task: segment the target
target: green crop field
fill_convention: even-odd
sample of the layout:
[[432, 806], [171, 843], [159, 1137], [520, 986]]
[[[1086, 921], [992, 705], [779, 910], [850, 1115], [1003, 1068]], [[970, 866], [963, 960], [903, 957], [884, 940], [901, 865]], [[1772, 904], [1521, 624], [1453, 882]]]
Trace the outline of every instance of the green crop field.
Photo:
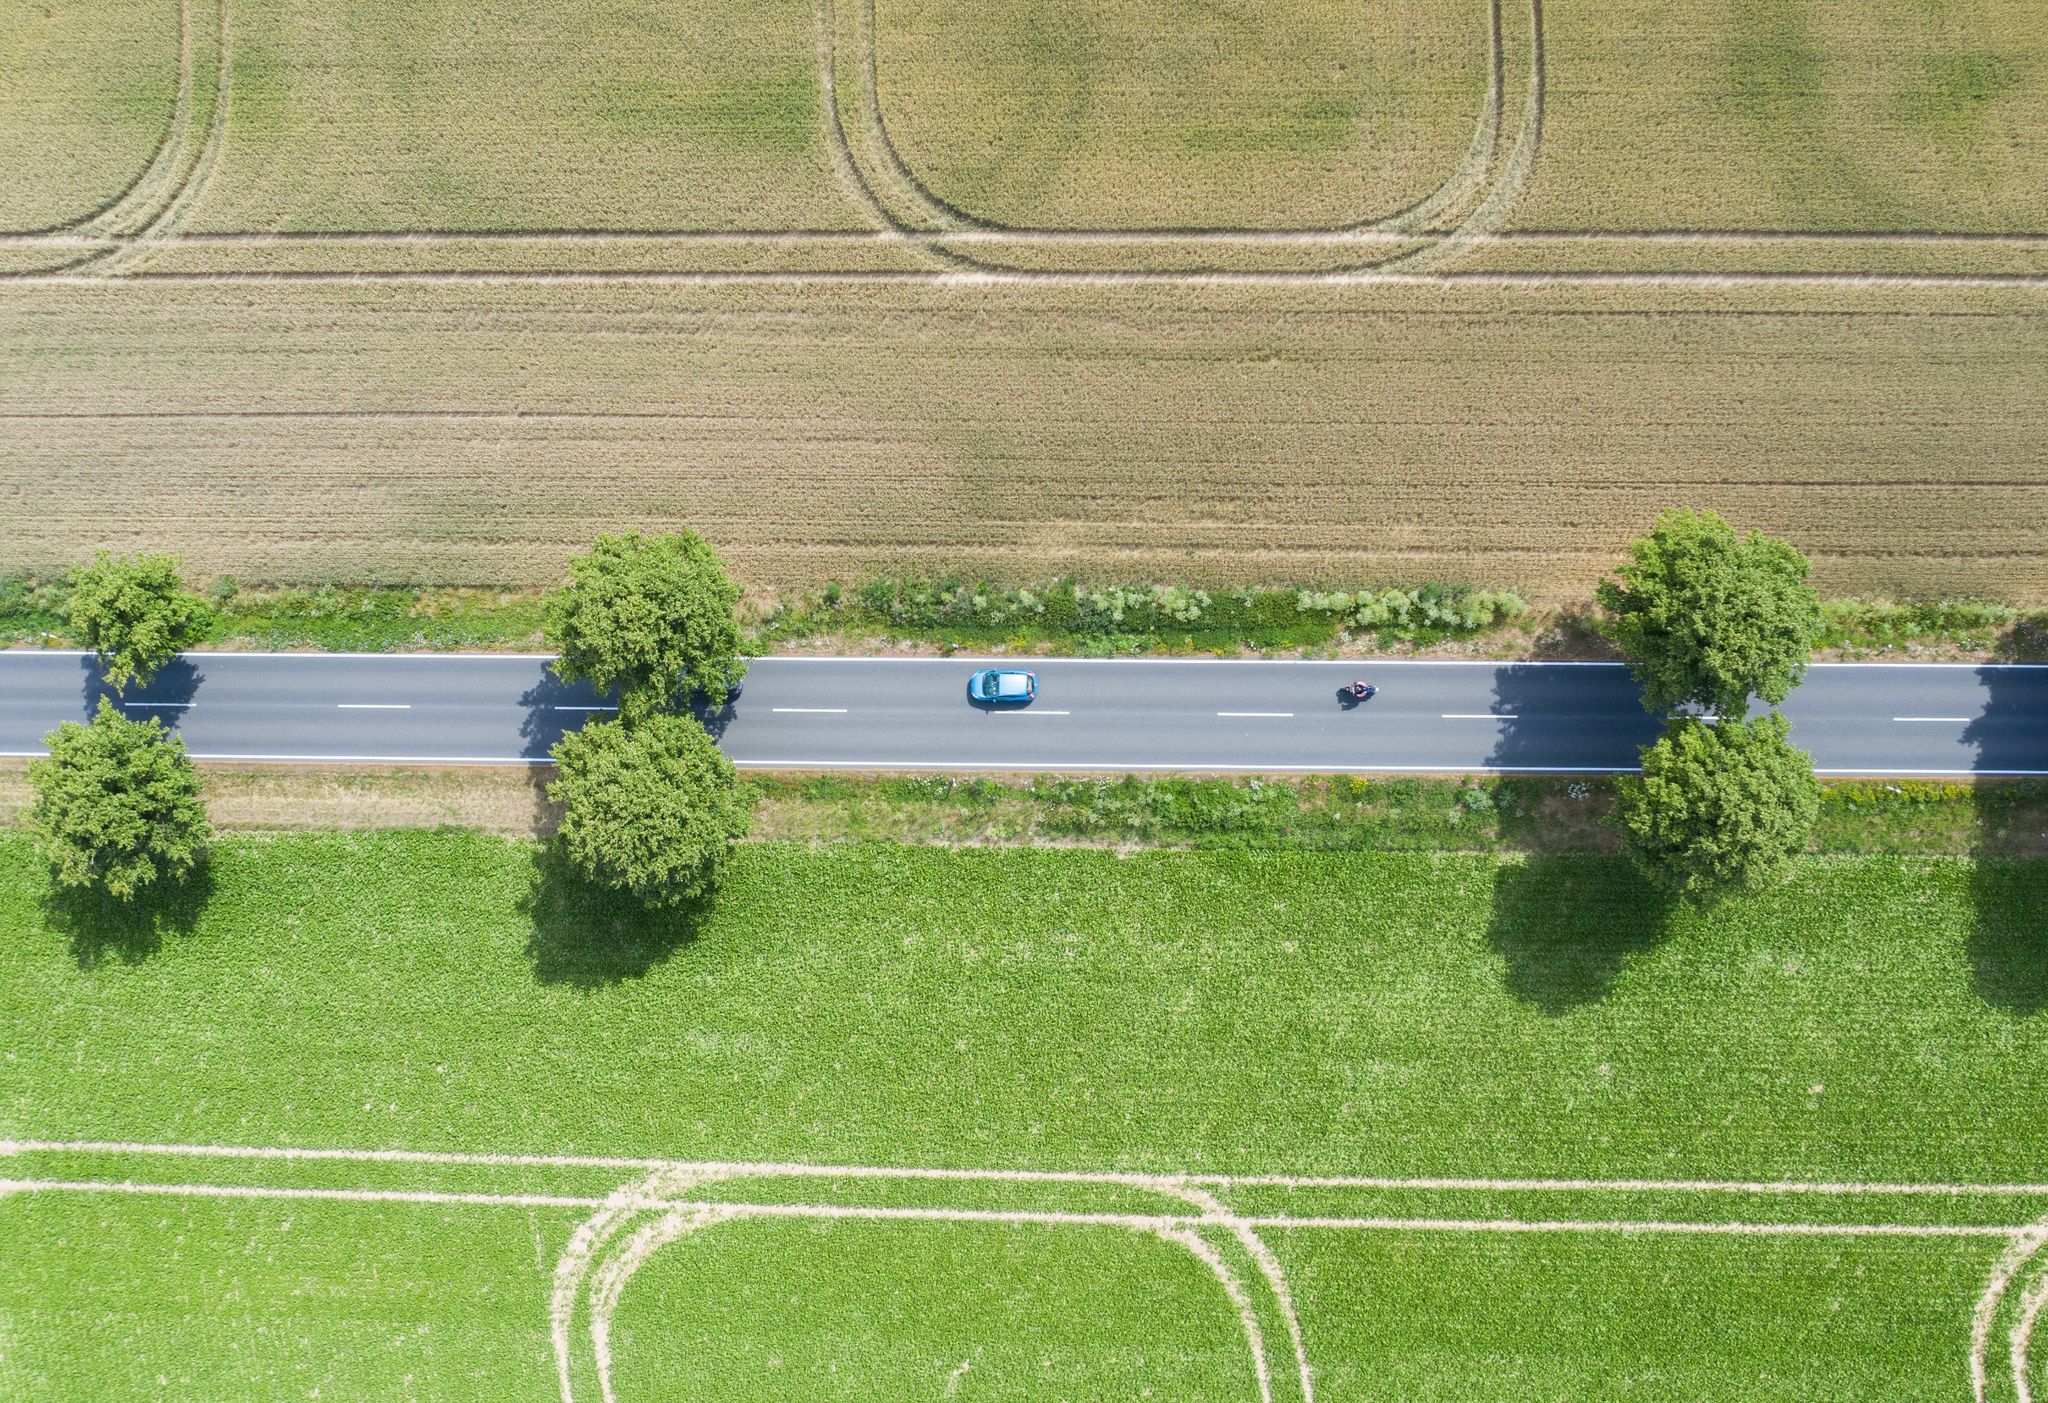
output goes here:
[[2040, 866], [1879, 858], [1811, 860], [1784, 889], [1704, 915], [1659, 912], [1612, 859], [748, 847], [716, 908], [668, 928], [620, 921], [536, 877], [527, 845], [451, 832], [231, 840], [215, 858], [206, 903], [116, 928], [48, 903], [23, 837], [0, 837], [0, 1026], [5, 1026], [0, 1387], [9, 1397], [393, 1397], [992, 1398], [1013, 1396], [1382, 1399], [1948, 1399], [2010, 1399], [2045, 1380], [2032, 1325], [2046, 1299], [2040, 1128], [2048, 1108], [2048, 1000], [2037, 921], [2048, 880]]

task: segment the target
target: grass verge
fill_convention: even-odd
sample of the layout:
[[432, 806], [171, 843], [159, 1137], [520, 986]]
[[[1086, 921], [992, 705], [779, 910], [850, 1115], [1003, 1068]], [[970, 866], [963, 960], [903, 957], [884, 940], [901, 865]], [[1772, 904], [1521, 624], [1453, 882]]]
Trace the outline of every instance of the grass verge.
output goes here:
[[[1611, 658], [1590, 607], [1524, 610], [1511, 594], [1432, 584], [1394, 593], [1410, 596], [1403, 618], [1360, 623], [1382, 592], [1341, 592], [1283, 588], [1210, 592], [1159, 584], [1095, 588], [1064, 581], [1038, 588], [883, 578], [849, 590], [755, 593], [743, 603], [752, 650], [998, 652], [1091, 656], [1410, 653], [1511, 658]], [[543, 647], [543, 591], [376, 587], [244, 588], [225, 578], [210, 591], [218, 612], [204, 639], [210, 647], [367, 652], [421, 650], [535, 650]], [[1908, 601], [1827, 600], [1818, 656], [1833, 659], [1971, 659], [2033, 662], [2048, 659], [2048, 614], [1981, 600]], [[65, 582], [0, 576], [0, 645], [69, 645]]]
[[[1125, 777], [766, 774], [747, 777], [758, 796], [753, 833], [758, 840], [818, 844], [865, 841], [947, 846], [1075, 846], [1132, 849], [1586, 853], [1614, 851], [1612, 781], [1597, 777]], [[222, 831], [257, 833], [459, 827], [508, 836], [551, 836], [560, 814], [544, 795], [549, 769], [220, 765], [203, 767], [209, 816]], [[1813, 845], [1815, 853], [2048, 857], [2048, 785], [2026, 780], [1964, 783], [1900, 781], [1823, 781], [1823, 803]], [[0, 825], [23, 823], [31, 800], [24, 761], [0, 761]]]

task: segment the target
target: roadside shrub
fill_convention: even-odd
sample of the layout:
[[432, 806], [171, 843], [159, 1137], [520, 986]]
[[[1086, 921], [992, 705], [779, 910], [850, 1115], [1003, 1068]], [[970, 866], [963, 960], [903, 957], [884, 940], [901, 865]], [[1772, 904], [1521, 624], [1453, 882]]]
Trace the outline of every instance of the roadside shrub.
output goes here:
[[1996, 633], [2019, 624], [2022, 612], [2008, 605], [1972, 600], [1944, 600], [1907, 603], [1832, 599], [1821, 602], [1823, 626], [1819, 642], [1824, 647], [1893, 647], [1934, 641], [1973, 646], [1987, 645]]
[[1427, 584], [1413, 588], [1350, 592], [1299, 591], [1295, 605], [1300, 612], [1335, 615], [1343, 627], [1356, 631], [1376, 631], [1398, 635], [1426, 632], [1475, 633], [1498, 627], [1529, 612], [1527, 604], [1515, 590], [1486, 590], [1459, 584]]

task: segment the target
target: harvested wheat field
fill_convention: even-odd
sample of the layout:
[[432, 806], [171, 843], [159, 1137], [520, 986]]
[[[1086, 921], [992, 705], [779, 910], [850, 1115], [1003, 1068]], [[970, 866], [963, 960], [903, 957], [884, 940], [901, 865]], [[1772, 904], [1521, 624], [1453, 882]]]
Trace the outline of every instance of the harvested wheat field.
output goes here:
[[1677, 12], [1645, 0], [1084, 4], [1084, 0], [700, 0], [562, 5], [54, 3], [0, 40], [0, 571], [50, 571], [94, 546], [161, 546], [246, 580], [523, 584], [546, 580], [597, 529], [690, 523], [716, 537], [751, 584], [803, 584], [879, 570], [1343, 583], [1453, 576], [1576, 597], [1661, 505], [1689, 502], [1798, 540], [1834, 591], [2048, 598], [2048, 23], [1992, 0], [1715, 0]]

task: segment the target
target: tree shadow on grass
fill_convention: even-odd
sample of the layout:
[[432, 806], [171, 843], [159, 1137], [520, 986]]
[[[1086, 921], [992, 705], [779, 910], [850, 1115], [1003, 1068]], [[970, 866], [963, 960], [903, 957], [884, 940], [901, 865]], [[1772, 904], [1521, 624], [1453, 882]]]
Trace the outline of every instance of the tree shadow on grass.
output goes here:
[[1655, 946], [1665, 936], [1676, 902], [1644, 880], [1626, 859], [1613, 855], [1533, 853], [1503, 861], [1496, 871], [1488, 941], [1507, 963], [1506, 986], [1511, 995], [1553, 1017], [1604, 998], [1631, 959]]
[[1968, 947], [1976, 991], [1987, 1004], [2025, 1017], [2048, 1008], [2048, 860], [1978, 853], [1971, 878], [1974, 912]]
[[72, 958], [80, 969], [90, 970], [112, 963], [136, 965], [158, 952], [166, 937], [191, 933], [214, 892], [214, 880], [210, 866], [202, 863], [182, 881], [159, 881], [124, 903], [97, 891], [51, 886], [42, 897], [42, 916], [45, 928], [65, 935]]
[[592, 990], [639, 977], [695, 941], [713, 902], [709, 895], [676, 908], [657, 911], [586, 883], [553, 842], [538, 849], [531, 887], [522, 905], [531, 922], [527, 945], [536, 979], [545, 984], [564, 984]]
[[1976, 747], [1974, 794], [1979, 825], [1971, 874], [1972, 925], [1967, 945], [1977, 991], [1987, 1004], [2025, 1017], [2048, 1009], [2048, 861], [2038, 856], [2048, 838], [2042, 814], [2044, 787], [2037, 775], [2048, 766], [2048, 751], [2040, 718], [2048, 711], [2048, 670], [1989, 667], [1977, 672], [1984, 694], [1982, 709], [1964, 732], [1964, 741]]

